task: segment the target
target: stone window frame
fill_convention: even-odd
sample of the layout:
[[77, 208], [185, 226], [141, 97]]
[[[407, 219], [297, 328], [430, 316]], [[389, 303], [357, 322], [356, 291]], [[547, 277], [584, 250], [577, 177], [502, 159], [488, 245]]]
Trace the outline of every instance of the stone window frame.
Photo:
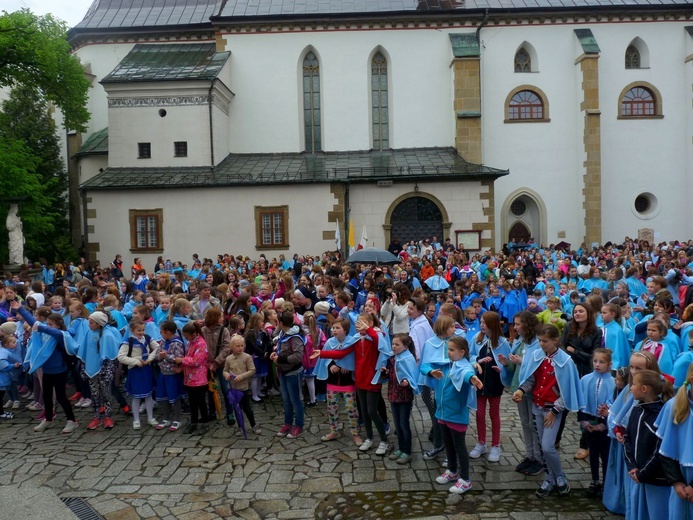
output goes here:
[[[287, 250], [290, 248], [289, 235], [289, 205], [283, 205], [281, 206], [254, 206], [254, 212], [256, 235], [256, 250]], [[263, 216], [268, 215], [274, 215], [281, 214], [282, 235], [282, 239], [281, 243], [277, 243], [263, 244]]]
[[[163, 236], [163, 208], [155, 209], [130, 209], [129, 214], [130, 236], [130, 252], [147, 253], [162, 253], [164, 249]], [[148, 218], [150, 217], [156, 218], [156, 235], [157, 243], [156, 247], [139, 247], [137, 239], [137, 218]]]
[[138, 159], [151, 159], [152, 155], [151, 154], [151, 142], [138, 142]]
[[[655, 86], [648, 82], [642, 81], [636, 81], [625, 86], [619, 94], [617, 109], [617, 119], [622, 120], [637, 120], [646, 119], [644, 120], [660, 119], [664, 119], [662, 97], [659, 91]], [[623, 115], [622, 108], [622, 104], [626, 94], [636, 88], [641, 88], [647, 90], [653, 98], [654, 102], [654, 114], [648, 115]]]
[[[544, 92], [536, 86], [524, 84], [517, 87], [510, 91], [510, 92], [506, 98], [504, 106], [504, 123], [514, 124], [521, 123], [546, 123], [550, 122], [549, 111], [549, 105], [548, 98]], [[515, 95], [523, 91], [529, 91], [533, 93], [542, 101], [543, 111], [543, 118], [525, 119], [510, 119], [510, 103]]]

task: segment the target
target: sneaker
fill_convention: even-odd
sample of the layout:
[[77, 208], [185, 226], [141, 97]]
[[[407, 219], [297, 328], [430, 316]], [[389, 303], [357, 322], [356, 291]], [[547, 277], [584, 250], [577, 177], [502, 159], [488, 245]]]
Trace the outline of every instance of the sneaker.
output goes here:
[[598, 481], [591, 481], [591, 482], [588, 489], [587, 494], [592, 497], [597, 497], [601, 483]]
[[33, 431], [38, 433], [43, 432], [47, 429], [52, 426], [52, 422], [46, 421], [47, 420], [42, 420], [40, 424], [33, 428]]
[[544, 471], [544, 467], [542, 463], [537, 461], [533, 461], [531, 465], [524, 471], [524, 474], [531, 476], [535, 476], [540, 474]]
[[556, 478], [556, 488], [558, 491], [559, 495], [564, 496], [569, 494], [571, 489], [569, 484], [565, 476], [560, 476]]
[[391, 429], [389, 423], [384, 423], [385, 434], [388, 435], [391, 433]]
[[141, 422], [137, 420], [133, 420], [132, 426], [133, 428], [133, 430], [140, 430], [141, 428]]
[[534, 461], [528, 457], [526, 457], [515, 467], [514, 471], [521, 473], [523, 473], [532, 465]]
[[79, 392], [75, 392], [68, 400], [69, 402], [73, 402], [78, 401], [81, 399], [82, 399], [82, 394]]
[[208, 432], [209, 431], [209, 427], [207, 424], [203, 423], [199, 425], [197, 429], [197, 434], [202, 435]]
[[410, 454], [402, 453], [398, 459], [397, 458], [396, 463], [402, 465], [406, 464], [410, 462], [412, 458]]
[[113, 429], [114, 425], [114, 422], [112, 418], [110, 417], [106, 417], [104, 420], [104, 429], [108, 430]]
[[480, 458], [479, 457], [487, 452], [486, 445], [481, 443], [477, 443], [471, 452], [469, 452], [469, 458], [476, 459]]
[[[18, 387], [18, 391], [20, 394], [24, 394], [28, 392], [28, 388], [25, 386], [20, 386]], [[24, 395], [21, 396], [24, 397]]]
[[355, 445], [359, 447], [363, 444], [363, 440], [359, 435], [355, 435], [354, 437], [353, 435], [353, 441]]
[[447, 468], [448, 466], [448, 458], [446, 457], [442, 463], [441, 465], [443, 468]]
[[492, 446], [490, 451], [486, 459], [490, 462], [499, 462], [501, 454], [501, 450], [499, 446]]
[[4, 413], [0, 414], [0, 419], [12, 419], [14, 418], [14, 414], [10, 412], [5, 411]]
[[12, 409], [19, 409], [21, 405], [21, 402], [19, 401], [14, 401], [13, 406], [12, 404]]
[[62, 430], [61, 433], [65, 434], [69, 434], [76, 430], [78, 424], [76, 421], [72, 421], [68, 420], [65, 426]]
[[305, 407], [309, 407], [309, 408], [313, 407], [317, 407], [317, 402], [313, 401], [315, 402], [309, 402], [305, 403]]
[[365, 452], [369, 450], [373, 445], [373, 440], [371, 439], [365, 439], [359, 447], [359, 451]]
[[92, 400], [87, 398], [86, 398], [80, 406], [80, 408], [88, 408], [92, 406]]
[[287, 434], [287, 438], [293, 439], [298, 438], [301, 434], [303, 430], [299, 427], [295, 426], [291, 429], [290, 433]]
[[589, 455], [589, 450], [580, 448], [574, 456], [575, 459], [580, 460], [586, 459]]
[[154, 427], [158, 430], [162, 430], [166, 428], [171, 424], [170, 421], [166, 420], [164, 420], [160, 422]]
[[462, 494], [471, 489], [472, 485], [471, 481], [462, 479], [461, 478], [449, 489], [449, 493]]
[[[256, 403], [260, 403], [263, 402], [261, 398], [259, 397], [252, 397], [252, 401]], [[308, 406], [308, 405], [309, 404], [305, 405]]]
[[87, 427], [87, 430], [95, 430], [100, 426], [102, 425], [102, 420], [98, 418], [93, 418], [89, 423]]
[[402, 454], [401, 450], [395, 450], [387, 457], [391, 460], [397, 460]]
[[175, 432], [181, 427], [181, 423], [176, 421], [173, 421], [168, 431]]
[[458, 474], [457, 473], [453, 473], [449, 470], [447, 470], [442, 474], [436, 478], [436, 482], [439, 484], [447, 484], [451, 482], [456, 482], [459, 478]]
[[152, 418], [147, 420], [147, 424], [151, 426], [156, 427], [158, 426], [158, 423], [156, 419], [154, 418]]
[[323, 442], [327, 442], [335, 440], [339, 438], [340, 436], [339, 432], [331, 432], [327, 434], [326, 434], [321, 437], [321, 441]]
[[554, 484], [547, 480], [545, 480], [540, 486], [535, 493], [537, 497], [544, 498], [548, 497], [553, 491], [555, 487]]
[[25, 407], [29, 410], [32, 411], [39, 411], [44, 409], [43, 405], [35, 401], [30, 403]]
[[270, 396], [280, 396], [281, 394], [282, 393], [274, 388], [267, 390], [267, 395]]
[[33, 400], [34, 395], [33, 392], [30, 391], [22, 395], [21, 396], [21, 397], [30, 401], [34, 401]]
[[84, 398], [81, 398], [75, 402], [72, 403], [73, 408], [80, 408], [84, 401]]
[[257, 425], [255, 425], [252, 429], [253, 433], [257, 435], [260, 435], [262, 431], [261, 428]]
[[392, 448], [392, 446], [389, 442], [385, 441], [381, 441], [378, 446], [375, 453], [379, 456], [383, 456], [387, 454]]
[[236, 422], [235, 419], [236, 418], [232, 415], [227, 415], [227, 421], [226, 419], [227, 426], [234, 426]]
[[444, 447], [437, 447], [439, 448], [434, 447], [423, 454], [423, 459], [426, 460], [434, 459], [436, 456], [444, 451]]
[[286, 424], [277, 432], [276, 436], [280, 437], [284, 437], [286, 436], [291, 432], [292, 426], [288, 424]]
[[184, 430], [184, 433], [187, 434], [191, 434], [195, 432], [198, 426], [194, 423], [189, 423]]
[[121, 407], [121, 411], [127, 416], [129, 417], [132, 416], [132, 411], [129, 405], [124, 405], [126, 406]]
[[14, 401], [10, 399], [4, 404], [4, 408], [12, 408]]

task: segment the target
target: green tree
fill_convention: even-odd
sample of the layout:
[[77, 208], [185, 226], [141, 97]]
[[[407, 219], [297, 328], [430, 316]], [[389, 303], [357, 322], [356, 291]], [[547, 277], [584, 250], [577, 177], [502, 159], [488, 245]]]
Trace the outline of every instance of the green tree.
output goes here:
[[[60, 146], [56, 135], [56, 125], [50, 114], [47, 101], [42, 94], [25, 85], [13, 89], [8, 100], [3, 103], [0, 116], [0, 181], [3, 187], [3, 197], [23, 197], [21, 215], [24, 225], [25, 243], [25, 255], [34, 261], [43, 256], [52, 261], [75, 257], [75, 251], [69, 245], [70, 230], [67, 215], [67, 201], [68, 179], [60, 154]], [[3, 204], [0, 210], [0, 222], [4, 222], [9, 204]], [[7, 251], [0, 251], [2, 258], [7, 258]]]
[[47, 100], [56, 105], [62, 112], [66, 128], [84, 132], [90, 116], [85, 107], [87, 100], [90, 84], [77, 57], [72, 55], [70, 46], [66, 38], [67, 28], [65, 23], [57, 20], [50, 15], [38, 16], [25, 9], [10, 13], [4, 12], [0, 17], [0, 87], [13, 87], [17, 85], [24, 85], [42, 92]]

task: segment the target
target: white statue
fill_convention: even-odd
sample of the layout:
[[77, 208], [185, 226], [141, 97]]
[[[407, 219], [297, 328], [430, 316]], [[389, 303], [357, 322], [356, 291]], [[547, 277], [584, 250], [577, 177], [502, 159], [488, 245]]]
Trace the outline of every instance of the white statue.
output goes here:
[[24, 260], [23, 250], [24, 246], [24, 238], [22, 228], [22, 223], [21, 219], [18, 215], [18, 208], [17, 204], [11, 204], [6, 221], [6, 225], [9, 236], [9, 265], [22, 264]]

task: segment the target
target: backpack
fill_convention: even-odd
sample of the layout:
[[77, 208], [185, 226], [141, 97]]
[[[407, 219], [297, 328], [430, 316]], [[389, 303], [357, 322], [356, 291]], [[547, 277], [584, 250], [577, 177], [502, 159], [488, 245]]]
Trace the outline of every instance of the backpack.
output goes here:
[[[318, 359], [310, 359], [315, 350], [315, 346], [313, 342], [312, 336], [310, 334], [306, 334], [305, 338], [302, 362], [304, 369], [309, 370], [315, 367], [317, 363]], [[319, 328], [319, 339], [320, 345], [318, 345], [318, 348], [322, 348], [326, 340], [325, 334]]]
[[[127, 357], [131, 357], [134, 346], [134, 339], [131, 335], [128, 339], [128, 352]], [[122, 375], [126, 375], [130, 366], [123, 364], [122, 369]], [[151, 342], [151, 337], [145, 333], [145, 340], [147, 348]]]

